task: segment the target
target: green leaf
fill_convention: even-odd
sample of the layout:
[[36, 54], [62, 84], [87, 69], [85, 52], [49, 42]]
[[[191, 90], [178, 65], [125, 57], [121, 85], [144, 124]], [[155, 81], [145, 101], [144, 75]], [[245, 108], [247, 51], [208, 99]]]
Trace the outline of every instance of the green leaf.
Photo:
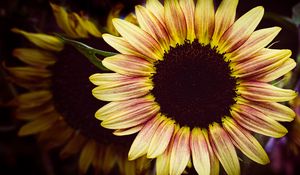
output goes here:
[[90, 62], [98, 68], [104, 71], [108, 71], [110, 70], [103, 66], [102, 62], [103, 61], [96, 56], [96, 55], [100, 55], [106, 57], [112, 56], [117, 54], [117, 53], [100, 50], [93, 48], [85, 44], [75, 40], [69, 39], [61, 35], [56, 33], [55, 35], [61, 39], [64, 43], [71, 45], [76, 48], [79, 52], [89, 59]]

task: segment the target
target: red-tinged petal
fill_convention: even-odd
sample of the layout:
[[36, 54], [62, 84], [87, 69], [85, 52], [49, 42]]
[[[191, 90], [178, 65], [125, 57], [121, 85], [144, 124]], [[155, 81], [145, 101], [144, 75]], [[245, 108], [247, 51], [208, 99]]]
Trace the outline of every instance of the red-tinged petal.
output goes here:
[[154, 14], [160, 22], [162, 24], [165, 26], [164, 13], [164, 6], [158, 1], [160, 0], [147, 0], [146, 3], [146, 8], [152, 12], [152, 14]]
[[234, 147], [230, 138], [220, 125], [216, 123], [209, 125], [209, 139], [210, 137], [212, 147], [215, 154], [218, 158], [223, 166], [225, 170], [228, 175], [239, 175], [240, 173], [240, 167], [238, 158]]
[[204, 44], [205, 45], [209, 43], [211, 38], [213, 34], [215, 21], [214, 16], [215, 16], [214, 5], [213, 0], [198, 0], [196, 4], [195, 13], [195, 30], [196, 36], [200, 43]]
[[97, 87], [92, 90], [93, 95], [98, 99], [102, 100], [103, 101], [118, 101], [127, 100], [143, 96], [149, 93], [149, 92], [153, 87], [151, 80], [147, 77], [141, 78], [137, 77], [139, 78], [133, 78], [127, 81], [113, 82], [110, 84], [104, 84]]
[[167, 148], [163, 154], [157, 157], [156, 162], [156, 174], [163, 175], [169, 175], [170, 167], [170, 163], [171, 153], [174, 141], [176, 134], [179, 130], [180, 128], [178, 124], [175, 124], [174, 129], [173, 135], [171, 140]]
[[209, 157], [210, 161], [210, 175], [219, 175], [220, 168], [220, 164], [218, 159], [215, 154], [213, 150], [212, 145], [210, 142], [210, 141], [209, 137], [208, 132], [207, 130], [202, 128], [202, 132], [204, 137], [205, 137], [208, 148], [210, 159]]
[[153, 102], [153, 97], [146, 96], [148, 97], [144, 97], [130, 100], [124, 101], [111, 102], [105, 105], [98, 110], [96, 111], [95, 116], [98, 120], [108, 120], [113, 118], [117, 118], [121, 116], [127, 115], [136, 111], [144, 110], [145, 113], [145, 108], [148, 108], [152, 106], [154, 106], [158, 105]]
[[79, 162], [79, 168], [80, 172], [85, 173], [86, 173], [93, 160], [93, 158], [95, 154], [97, 146], [95, 142], [96, 141], [88, 141], [86, 145], [84, 147], [80, 155]]
[[149, 62], [143, 59], [138, 57], [120, 54], [109, 57], [106, 57], [102, 62], [103, 65], [109, 69], [117, 73], [128, 76], [151, 76], [155, 71], [153, 66], [154, 65]]
[[232, 139], [233, 144], [239, 149], [247, 156], [251, 159], [256, 162], [264, 165], [270, 162], [268, 156], [263, 148], [252, 134], [247, 131], [237, 124], [236, 124], [232, 118], [226, 117], [227, 118], [223, 118], [223, 126], [224, 128]]
[[269, 82], [277, 79], [286, 74], [296, 67], [297, 63], [292, 59], [287, 59], [283, 64], [276, 68], [269, 71], [253, 77], [250, 79], [256, 79], [258, 81], [265, 82]]
[[263, 48], [245, 61], [241, 62], [232, 63], [233, 71], [233, 75], [244, 79], [251, 78], [256, 76], [260, 76], [260, 75], [276, 68], [283, 64], [291, 55], [291, 51], [289, 50], [283, 50], [271, 49]]
[[170, 172], [169, 170], [170, 175], [180, 175], [185, 169], [190, 159], [190, 149], [189, 144], [190, 132], [190, 128], [188, 127], [181, 127], [178, 132], [175, 134], [174, 141], [171, 148], [172, 148], [170, 158]]
[[258, 6], [249, 11], [241, 17], [234, 23], [232, 25], [222, 36], [219, 41], [218, 48], [218, 50], [222, 53], [229, 52], [233, 51], [247, 41], [250, 36], [257, 26], [261, 20], [263, 16], [264, 12], [264, 8], [262, 6]]
[[192, 41], [194, 41], [195, 37], [195, 28], [194, 30], [195, 23], [194, 25], [195, 17], [195, 5], [194, 0], [179, 0], [179, 3], [185, 17], [185, 19], [187, 27], [187, 40]]
[[298, 95], [295, 91], [287, 89], [282, 89], [266, 83], [258, 82], [253, 82], [241, 82], [239, 86], [238, 87], [238, 93], [243, 97], [249, 100], [261, 102], [281, 102], [288, 101], [293, 99]]
[[268, 45], [277, 35], [280, 32], [281, 28], [279, 27], [270, 27], [272, 28], [267, 28], [258, 30], [253, 32], [246, 42], [238, 48], [232, 52], [224, 55], [226, 57], [233, 61], [242, 61], [250, 57], [257, 52]]
[[128, 42], [137, 50], [144, 55], [154, 60], [154, 61], [163, 59], [162, 58], [164, 53], [163, 49], [159, 44], [152, 36], [135, 25], [128, 22], [120, 19], [114, 18], [113, 20], [113, 24], [117, 30], [122, 36]]
[[136, 49], [128, 42], [122, 37], [118, 37], [108, 34], [103, 34], [102, 37], [106, 43], [107, 43], [115, 49], [121, 53], [127, 55], [131, 55], [146, 59], [147, 60], [153, 60], [142, 54]]
[[170, 42], [169, 35], [166, 30], [165, 26], [161, 23], [153, 13], [142, 6], [136, 6], [136, 14], [138, 22], [141, 28], [148, 33], [160, 43], [165, 51], [167, 51], [169, 50]]
[[210, 157], [208, 148], [208, 144], [210, 146], [205, 137], [203, 132], [202, 132], [200, 128], [194, 128], [192, 131], [190, 139], [190, 145], [193, 163], [194, 167], [198, 174], [205, 175], [210, 175]]
[[293, 120], [294, 120], [295, 115], [296, 115], [294, 111], [288, 107], [279, 103], [273, 102], [266, 103], [260, 102], [251, 102], [247, 101], [245, 102], [239, 102], [242, 104], [246, 104], [251, 107], [263, 113], [267, 116], [277, 121], [285, 122], [289, 122]]
[[241, 104], [237, 104], [232, 107], [231, 115], [240, 125], [249, 130], [260, 134], [272, 137], [279, 138], [283, 136], [288, 132], [286, 128], [282, 125], [276, 121], [257, 110], [249, 106]]
[[127, 76], [121, 75], [117, 73], [98, 73], [91, 75], [89, 78], [89, 79], [93, 84], [97, 86], [101, 85], [110, 84], [117, 81], [118, 82], [125, 81], [127, 81], [133, 78], [129, 76]]
[[222, 0], [222, 1], [217, 10], [215, 14], [215, 23], [214, 32], [212, 38], [211, 44], [213, 47], [218, 45], [218, 42], [221, 37], [228, 28], [233, 24], [235, 20], [236, 10], [238, 4], [238, 0]]
[[165, 21], [165, 23], [168, 30], [168, 32], [174, 42], [171, 44], [174, 46], [177, 44], [183, 44], [186, 38], [187, 34], [187, 28], [184, 14], [179, 4], [178, 0], [165, 0], [164, 3], [164, 11], [165, 17], [164, 15]]
[[142, 124], [129, 128], [123, 129], [119, 129], [114, 131], [113, 134], [117, 136], [122, 136], [134, 134], [138, 132], [143, 128], [144, 124]]
[[146, 123], [144, 127], [142, 129], [138, 134], [132, 144], [128, 154], [128, 158], [129, 160], [133, 160], [138, 158], [146, 154], [148, 150], [149, 146], [149, 142], [153, 137], [155, 133], [161, 122], [163, 122], [167, 118], [160, 116], [160, 114], [158, 115]]
[[101, 126], [102, 126], [109, 129], [124, 129], [133, 127], [141, 124], [144, 123], [154, 116], [159, 112], [159, 107], [156, 105], [149, 105], [148, 107], [136, 110], [132, 111], [134, 112], [129, 113], [129, 111], [126, 111], [127, 115], [122, 115], [121, 117], [119, 112], [117, 115], [110, 116], [108, 119], [103, 120], [102, 124], [101, 122]]
[[167, 119], [163, 121], [158, 127], [150, 142], [147, 154], [147, 158], [155, 158], [162, 154], [166, 149], [169, 144], [174, 131], [174, 122], [176, 121], [169, 119]]

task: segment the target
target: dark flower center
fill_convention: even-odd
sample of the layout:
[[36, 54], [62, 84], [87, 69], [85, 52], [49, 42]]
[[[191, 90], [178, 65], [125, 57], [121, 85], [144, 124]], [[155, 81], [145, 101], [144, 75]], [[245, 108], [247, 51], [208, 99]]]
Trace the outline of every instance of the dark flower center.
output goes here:
[[[94, 117], [95, 112], [101, 107], [107, 103], [94, 98], [91, 91], [95, 86], [89, 82], [89, 76], [95, 73], [99, 73], [100, 70], [90, 63], [87, 58], [86, 58], [75, 49], [65, 44], [65, 49], [58, 56], [59, 58], [56, 63], [52, 68], [53, 73], [52, 82], [53, 101], [56, 109], [63, 117], [70, 127], [76, 130], [79, 130], [85, 137], [95, 139], [98, 143], [102, 143], [106, 144], [113, 143], [129, 145], [133, 141], [133, 136], [123, 137], [118, 137], [113, 135], [111, 130], [105, 129], [100, 126], [100, 121]], [[93, 43], [97, 43], [97, 47], [101, 46], [104, 42], [99, 43], [100, 39], [92, 42]], [[82, 40], [83, 43], [91, 44], [91, 40]]]
[[212, 49], [210, 45], [203, 46], [196, 40], [192, 42], [187, 41], [183, 44], [170, 49], [169, 52], [164, 54], [164, 61], [157, 61], [155, 65], [156, 71], [152, 78], [154, 85], [152, 92], [155, 97], [156, 102], [160, 105], [162, 113], [174, 119], [181, 125], [187, 125], [191, 127], [202, 127], [207, 128], [210, 123], [215, 122], [220, 122], [222, 117], [225, 115], [229, 115], [231, 105], [235, 103], [234, 97], [236, 97], [236, 86], [237, 82], [235, 78], [231, 76], [231, 70], [228, 62], [224, 60], [224, 55], [217, 52], [215, 48]]

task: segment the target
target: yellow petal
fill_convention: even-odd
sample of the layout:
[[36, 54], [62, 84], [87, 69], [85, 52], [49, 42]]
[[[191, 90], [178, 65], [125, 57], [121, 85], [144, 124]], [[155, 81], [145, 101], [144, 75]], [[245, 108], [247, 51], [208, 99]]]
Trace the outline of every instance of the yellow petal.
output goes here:
[[60, 152], [60, 157], [62, 158], [66, 158], [70, 156], [78, 153], [82, 148], [85, 144], [86, 140], [84, 136], [83, 136], [78, 132], [74, 132], [72, 137], [63, 148]]
[[113, 23], [118, 32], [122, 35], [122, 37], [126, 39], [126, 41], [130, 43], [134, 48], [144, 55], [155, 60], [161, 60], [164, 52], [162, 48], [156, 40], [149, 34], [144, 31], [138, 27], [124, 20], [119, 19], [115, 18], [114, 20], [113, 18]]
[[137, 77], [139, 78], [132, 78], [126, 81], [122, 82], [122, 81], [118, 82], [114, 82], [110, 84], [108, 84], [102, 85], [97, 87], [92, 90], [92, 94], [98, 99], [102, 100], [103, 101], [116, 101], [127, 100], [143, 96], [149, 93], [149, 92], [153, 87], [152, 83], [148, 77], [142, 78]]
[[28, 92], [23, 94], [22, 94], [17, 97], [17, 101], [19, 105], [19, 109], [24, 109], [28, 108], [37, 107], [47, 103], [49, 103], [52, 98], [52, 93], [49, 91], [45, 90], [41, 90], [39, 91]]
[[263, 73], [258, 76], [254, 77], [255, 78], [259, 81], [264, 82], [269, 82], [275, 80], [280, 77], [286, 74], [295, 68], [297, 63], [292, 59], [288, 59], [280, 66], [274, 69], [267, 72]]
[[85, 173], [86, 173], [93, 160], [94, 154], [95, 156], [96, 149], [96, 145], [95, 141], [91, 140], [87, 142], [82, 151], [80, 155], [79, 162], [79, 168], [80, 172]]
[[185, 17], [185, 19], [187, 27], [187, 40], [192, 41], [194, 41], [195, 37], [195, 28], [194, 30], [195, 23], [194, 25], [195, 17], [195, 5], [194, 0], [179, 0], [179, 3]]
[[261, 102], [281, 102], [288, 101], [293, 99], [298, 95], [295, 91], [287, 89], [282, 89], [266, 83], [258, 82], [254, 81], [250, 82], [241, 82], [238, 88], [238, 93], [240, 93], [242, 97], [243, 97], [249, 100]]
[[190, 151], [189, 144], [190, 132], [190, 128], [188, 127], [181, 127], [177, 133], [175, 133], [174, 142], [173, 141], [172, 148], [170, 158], [170, 172], [169, 170], [170, 175], [180, 175], [185, 169], [190, 159]]
[[147, 158], [155, 158], [162, 154], [166, 149], [169, 144], [174, 131], [174, 122], [176, 121], [169, 119], [165, 119], [158, 127], [149, 144], [149, 146], [147, 154]]
[[136, 6], [136, 14], [138, 22], [141, 28], [142, 29], [148, 33], [155, 39], [159, 42], [165, 51], [168, 51], [169, 49], [170, 42], [169, 39], [169, 35], [166, 30], [163, 24], [160, 23], [160, 22], [151, 11], [148, 11], [145, 7], [141, 6]]
[[184, 14], [183, 13], [179, 4], [178, 0], [165, 0], [164, 3], [164, 11], [165, 15], [164, 15], [166, 26], [168, 30], [168, 32], [172, 39], [173, 40], [171, 45], [174, 46], [176, 46], [176, 44], [183, 44], [186, 38], [187, 34], [187, 28]]
[[270, 27], [272, 28], [267, 28], [258, 30], [252, 33], [251, 35], [245, 43], [241, 46], [232, 52], [224, 55], [224, 56], [233, 61], [237, 60], [238, 61], [242, 61], [251, 56], [255, 53], [257, 52], [268, 45], [277, 35], [280, 32], [281, 28], [279, 27]]
[[121, 136], [130, 135], [138, 132], [143, 128], [144, 124], [142, 124], [129, 128], [123, 129], [119, 129], [114, 131], [113, 134], [117, 136]]
[[233, 144], [239, 149], [248, 157], [254, 161], [261, 164], [265, 165], [266, 164], [270, 161], [267, 154], [266, 153], [263, 148], [256, 139], [255, 137], [254, 137], [247, 131], [234, 122], [234, 120], [228, 117], [224, 118], [223, 119], [223, 126], [232, 139]]
[[160, 0], [147, 0], [146, 3], [146, 8], [152, 12], [152, 14], [154, 14], [160, 22], [162, 24], [165, 26], [164, 8], [164, 6], [158, 1]]
[[214, 28], [215, 19], [214, 18], [215, 14], [214, 9], [214, 5], [213, 0], [198, 0], [196, 5], [195, 14], [195, 30], [196, 36], [200, 43], [204, 44], [205, 45], [209, 44], [211, 38], [213, 34]]
[[209, 125], [210, 136], [212, 147], [214, 151], [214, 152], [220, 161], [228, 175], [239, 175], [240, 173], [240, 167], [238, 158], [234, 147], [231, 141], [231, 140], [227, 134], [222, 128], [219, 124], [215, 123], [211, 125]]
[[261, 20], [263, 16], [264, 12], [264, 8], [262, 6], [258, 6], [249, 11], [237, 20], [222, 36], [219, 41], [218, 48], [221, 54], [222, 53], [226, 52], [228, 53], [234, 50], [239, 47], [244, 43], [245, 43], [257, 26]]
[[288, 107], [279, 103], [273, 102], [268, 103], [258, 102], [251, 102], [245, 101], [247, 102], [240, 102], [241, 104], [245, 104], [245, 103], [251, 107], [254, 108], [263, 113], [267, 116], [277, 121], [288, 122], [294, 120], [295, 115], [296, 115], [294, 111]]
[[5, 65], [2, 66], [9, 72], [11, 76], [16, 77], [16, 78], [28, 81], [32, 81], [39, 80], [41, 81], [51, 77], [51, 72], [48, 70], [44, 68], [32, 67], [32, 66], [14, 67], [8, 67]]
[[144, 127], [142, 129], [138, 134], [133, 142], [131, 146], [128, 154], [128, 158], [129, 160], [133, 160], [138, 158], [146, 154], [148, 154], [147, 153], [149, 146], [149, 142], [153, 137], [154, 134], [161, 122], [163, 122], [166, 118], [159, 115], [158, 115], [146, 123]]
[[13, 32], [21, 34], [26, 37], [26, 38], [37, 46], [44, 49], [48, 50], [57, 51], [61, 51], [63, 48], [63, 42], [56, 37], [50, 35], [39, 33], [31, 33], [15, 28], [12, 29]]
[[58, 118], [58, 115], [55, 113], [51, 113], [47, 115], [46, 115], [35, 120], [26, 124], [22, 127], [21, 128], [18, 133], [19, 136], [23, 136], [27, 135], [36, 134], [40, 132], [44, 131], [49, 128], [55, 123]]
[[102, 36], [105, 42], [106, 42], [115, 49], [121, 53], [127, 55], [131, 55], [146, 59], [146, 60], [150, 60], [154, 61], [152, 59], [142, 54], [138, 51], [128, 42], [123, 38], [122, 37], [118, 37], [108, 34], [103, 34]]
[[210, 157], [208, 148], [208, 144], [204, 134], [208, 134], [206, 132], [202, 132], [200, 128], [193, 128], [190, 139], [190, 144], [193, 162], [195, 169], [196, 170], [198, 174], [205, 175], [210, 175]]
[[56, 58], [52, 53], [46, 51], [38, 50], [40, 49], [22, 48], [16, 48], [18, 49], [14, 49], [12, 54], [19, 59], [24, 62], [32, 66], [41, 67], [46, 67], [55, 63], [57, 59]]
[[102, 62], [103, 65], [109, 69], [117, 73], [122, 74], [128, 76], [146, 76], [150, 77], [155, 71], [152, 63], [138, 57], [120, 54], [118, 54], [110, 57], [106, 57]]
[[228, 28], [233, 24], [235, 20], [236, 10], [238, 4], [238, 0], [222, 0], [221, 3], [218, 8], [215, 15], [215, 25], [214, 32], [213, 34], [211, 43], [212, 47], [218, 46], [218, 42], [221, 37]]
[[261, 112], [247, 105], [237, 104], [236, 105], [232, 107], [231, 115], [240, 125], [247, 129], [257, 133], [272, 137], [279, 138], [283, 136], [288, 132], [286, 128], [282, 125], [276, 121], [271, 118], [270, 118]]
[[124, 5], [120, 3], [117, 4], [111, 8], [111, 9], [108, 15], [106, 22], [106, 27], [108, 32], [113, 35], [118, 36], [119, 34], [113, 25], [112, 20], [112, 19], [120, 17], [120, 13], [124, 7]]

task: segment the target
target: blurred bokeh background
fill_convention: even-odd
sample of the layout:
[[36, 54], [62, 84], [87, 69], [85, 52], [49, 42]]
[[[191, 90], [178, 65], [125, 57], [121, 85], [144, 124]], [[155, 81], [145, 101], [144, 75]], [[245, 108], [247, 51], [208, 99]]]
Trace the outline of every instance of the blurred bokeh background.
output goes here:
[[[13, 110], [10, 106], [9, 103], [18, 92], [7, 80], [5, 72], [0, 68], [0, 175], [14, 175], [22, 173], [28, 175], [48, 175], [77, 174], [76, 170], [77, 162], [72, 158], [61, 160], [58, 155], [56, 149], [48, 153], [43, 152], [39, 145], [37, 144], [34, 136], [22, 137], [17, 136], [18, 130], [23, 123], [13, 118]], [[16, 27], [27, 31], [48, 33], [61, 32], [57, 25], [48, 0], [0, 0], [0, 63], [4, 60], [13, 60], [12, 51], [14, 48], [24, 46], [28, 43], [24, 37], [11, 32], [11, 28]], [[278, 41], [273, 46], [273, 48], [284, 48], [293, 50], [293, 59], [297, 57], [299, 46], [299, 38], [298, 33], [299, 27], [290, 23], [283, 19], [292, 17], [292, 8], [299, 2], [291, 0], [240, 0], [237, 16], [241, 16], [245, 12], [258, 5], [264, 5], [266, 14], [259, 28], [275, 26], [279, 26], [283, 28], [279, 35], [274, 41]], [[105, 26], [107, 17], [110, 9], [119, 3], [123, 4], [124, 8], [120, 14], [124, 16], [134, 10], [134, 5], [139, 4], [143, 4], [144, 0], [52, 0], [51, 2], [61, 5], [72, 11], [86, 14], [95, 21], [100, 26]], [[270, 165], [264, 166], [258, 165], [253, 162], [245, 161], [243, 167], [243, 174], [247, 175], [276, 174], [272, 170]], [[295, 165], [296, 172], [299, 172], [300, 158], [291, 160]], [[282, 172], [277, 172], [277, 174], [285, 174]], [[221, 0], [216, 0], [217, 5]]]

